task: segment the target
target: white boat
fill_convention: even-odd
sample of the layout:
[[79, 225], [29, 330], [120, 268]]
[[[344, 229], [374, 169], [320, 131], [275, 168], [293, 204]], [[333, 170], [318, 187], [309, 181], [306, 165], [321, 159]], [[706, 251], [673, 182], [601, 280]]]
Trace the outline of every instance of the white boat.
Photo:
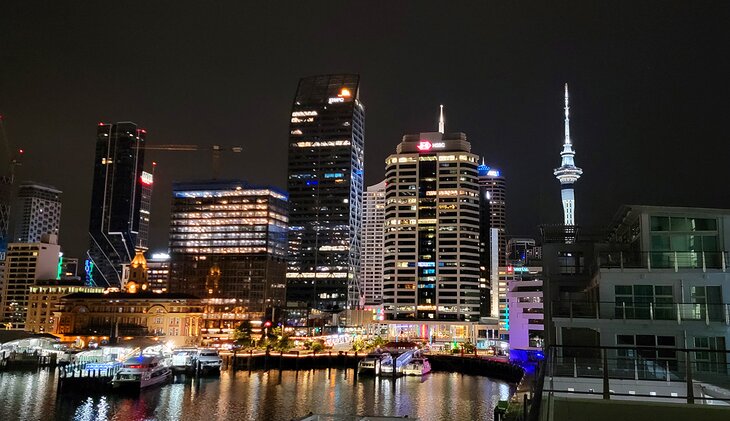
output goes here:
[[217, 350], [213, 349], [202, 349], [197, 352], [194, 363], [199, 371], [220, 371], [222, 363], [222, 360]]
[[141, 389], [166, 382], [171, 376], [171, 371], [164, 360], [156, 356], [141, 356], [132, 357], [125, 361], [122, 367], [114, 376], [111, 383], [114, 388], [127, 387], [137, 389]]
[[171, 359], [172, 363], [172, 369], [175, 371], [184, 371], [193, 370], [196, 356], [198, 352], [197, 348], [177, 348], [173, 350]]
[[384, 362], [387, 365], [392, 363], [392, 356], [388, 353], [374, 353], [376, 352], [370, 354], [358, 363], [358, 374], [365, 373], [372, 373], [376, 375], [379, 375]]
[[424, 357], [416, 357], [403, 367], [402, 372], [404, 375], [421, 376], [426, 374], [431, 371], [431, 367], [429, 361]]

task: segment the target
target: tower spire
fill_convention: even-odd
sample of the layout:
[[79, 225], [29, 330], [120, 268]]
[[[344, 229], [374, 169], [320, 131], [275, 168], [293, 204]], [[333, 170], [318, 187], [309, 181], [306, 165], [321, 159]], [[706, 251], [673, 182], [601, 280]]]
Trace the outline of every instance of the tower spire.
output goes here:
[[565, 117], [564, 126], [565, 124], [564, 133], [565, 137], [564, 144], [571, 144], [570, 133], [570, 128], [569, 109], [570, 111], [569, 102], [569, 98], [568, 85], [569, 84], [565, 83], [565, 88], [564, 99], [565, 103], [564, 108]]
[[440, 105], [439, 127], [438, 129], [439, 133], [444, 134], [445, 132], [445, 122], [443, 109], [443, 105]]
[[563, 149], [561, 153], [561, 167], [554, 169], [554, 174], [561, 184], [561, 195], [564, 212], [564, 225], [575, 225], [575, 208], [574, 183], [582, 176], [583, 170], [575, 165], [575, 152], [572, 147], [572, 142], [570, 136], [569, 113], [569, 100], [568, 85], [566, 82], [564, 94], [564, 120], [565, 124]]

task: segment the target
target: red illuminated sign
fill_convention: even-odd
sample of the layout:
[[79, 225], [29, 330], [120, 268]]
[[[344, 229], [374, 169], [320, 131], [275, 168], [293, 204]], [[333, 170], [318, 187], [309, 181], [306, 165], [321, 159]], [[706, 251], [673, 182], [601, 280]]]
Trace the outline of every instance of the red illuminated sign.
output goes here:
[[422, 140], [416, 146], [419, 151], [427, 151], [431, 149], [432, 147], [432, 143], [426, 140]]

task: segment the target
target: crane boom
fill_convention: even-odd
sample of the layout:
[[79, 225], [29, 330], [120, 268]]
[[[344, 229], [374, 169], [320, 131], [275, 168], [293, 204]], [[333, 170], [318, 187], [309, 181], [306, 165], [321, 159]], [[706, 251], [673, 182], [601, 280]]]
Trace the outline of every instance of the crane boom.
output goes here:
[[213, 179], [217, 179], [220, 171], [220, 153], [224, 152], [241, 153], [244, 149], [240, 146], [203, 145], [187, 144], [177, 144], [157, 145], [142, 144], [135, 148], [147, 150], [170, 151], [182, 152], [195, 151], [210, 151], [212, 155], [212, 165]]

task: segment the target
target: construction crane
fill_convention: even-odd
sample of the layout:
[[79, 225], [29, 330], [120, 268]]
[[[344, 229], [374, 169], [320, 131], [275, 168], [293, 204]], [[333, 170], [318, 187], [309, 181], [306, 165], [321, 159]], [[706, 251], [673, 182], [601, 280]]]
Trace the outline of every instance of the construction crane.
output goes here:
[[[15, 167], [21, 165], [19, 158], [24, 152], [21, 148], [16, 155], [11, 153], [11, 147], [5, 131], [4, 118], [0, 114], [0, 134], [2, 137], [0, 144], [0, 166], [0, 205], [0, 260], [5, 260], [5, 253], [9, 238], [10, 206], [13, 193], [13, 187], [15, 175]], [[4, 165], [6, 157], [8, 160], [8, 166]], [[5, 152], [7, 152], [8, 156], [4, 156]]]
[[211, 151], [212, 159], [212, 167], [213, 179], [217, 179], [220, 172], [220, 157], [222, 152], [242, 153], [243, 148], [240, 146], [228, 146], [214, 145], [210, 146], [206, 145], [182, 144], [153, 145], [145, 144], [138, 147], [141, 149], [148, 150], [171, 151], [187, 152], [188, 151]]

